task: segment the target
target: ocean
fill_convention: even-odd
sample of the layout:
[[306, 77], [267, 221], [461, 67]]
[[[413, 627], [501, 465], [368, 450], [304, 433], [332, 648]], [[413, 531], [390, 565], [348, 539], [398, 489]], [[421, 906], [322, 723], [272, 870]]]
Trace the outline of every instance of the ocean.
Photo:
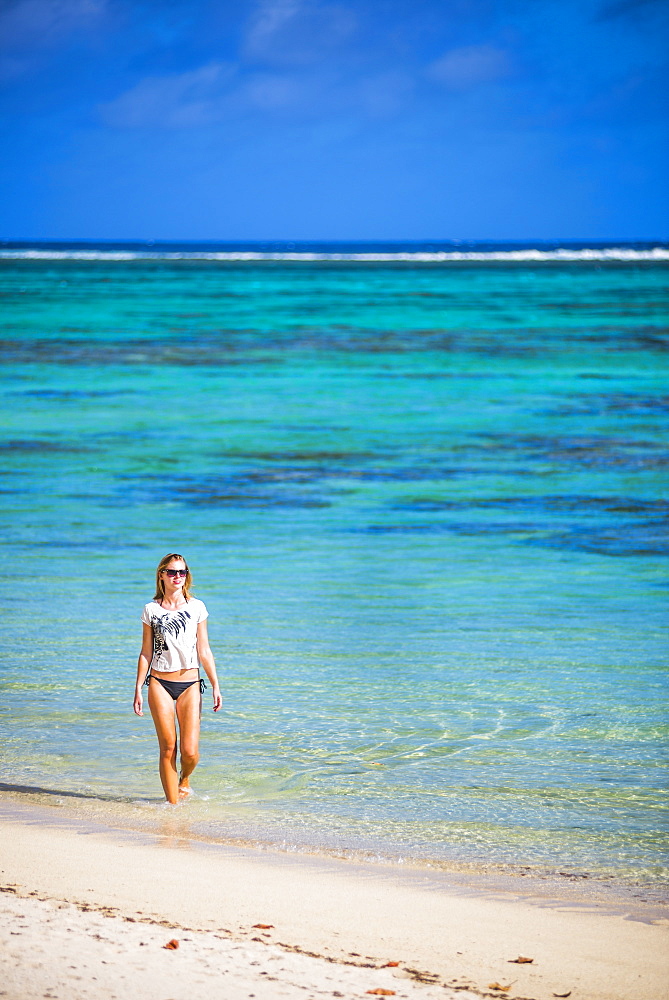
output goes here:
[[3, 558], [0, 787], [6, 799], [46, 804], [129, 829], [152, 830], [164, 816], [152, 720], [133, 716], [132, 701], [143, 604], [152, 597], [156, 562], [168, 551], [182, 551], [194, 571], [195, 594], [206, 602], [225, 702], [215, 716], [206, 691], [196, 797], [179, 808], [197, 838], [440, 868], [544, 872], [667, 888], [667, 491], [669, 399], [667, 380], [669, 247], [665, 244], [0, 244], [2, 421], [0, 483]]

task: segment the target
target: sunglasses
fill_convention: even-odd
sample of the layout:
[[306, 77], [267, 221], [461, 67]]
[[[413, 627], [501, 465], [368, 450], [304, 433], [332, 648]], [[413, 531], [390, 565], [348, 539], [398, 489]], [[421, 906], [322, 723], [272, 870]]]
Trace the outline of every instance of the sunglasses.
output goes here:
[[173, 578], [177, 576], [181, 576], [185, 577], [189, 571], [186, 569], [167, 569], [163, 571], [171, 578]]

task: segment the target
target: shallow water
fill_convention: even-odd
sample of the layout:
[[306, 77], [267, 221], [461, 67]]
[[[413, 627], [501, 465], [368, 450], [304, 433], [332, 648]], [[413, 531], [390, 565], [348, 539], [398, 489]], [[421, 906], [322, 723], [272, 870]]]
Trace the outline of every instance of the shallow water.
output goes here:
[[140, 259], [127, 260], [0, 260], [3, 431], [0, 489], [7, 584], [2, 599], [2, 782], [148, 824], [161, 798], [152, 724], [130, 710], [142, 611], [158, 559], [173, 548], [186, 553], [211, 616], [210, 630], [223, 681], [225, 709], [215, 717], [206, 702], [196, 799], [188, 804], [192, 828], [206, 836], [446, 862], [509, 863], [659, 881], [666, 877], [666, 664], [668, 392], [664, 368], [667, 344], [667, 265], [660, 262], [405, 265]]

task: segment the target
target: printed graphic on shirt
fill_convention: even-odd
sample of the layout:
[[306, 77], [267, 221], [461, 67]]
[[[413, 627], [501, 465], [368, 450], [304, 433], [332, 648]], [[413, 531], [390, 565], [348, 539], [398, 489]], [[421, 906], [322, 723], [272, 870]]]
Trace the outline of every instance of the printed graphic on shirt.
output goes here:
[[167, 635], [171, 635], [177, 637], [181, 631], [186, 629], [187, 623], [191, 616], [186, 610], [182, 612], [178, 612], [172, 617], [168, 615], [161, 616], [151, 615], [151, 622], [154, 638], [154, 655], [159, 657], [163, 655], [167, 647]]

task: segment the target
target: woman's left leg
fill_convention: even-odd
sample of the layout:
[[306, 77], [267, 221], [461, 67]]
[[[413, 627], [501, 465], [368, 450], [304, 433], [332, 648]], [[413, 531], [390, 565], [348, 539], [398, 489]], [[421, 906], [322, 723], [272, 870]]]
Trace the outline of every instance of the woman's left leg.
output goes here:
[[180, 768], [178, 787], [179, 796], [183, 798], [190, 794], [189, 779], [199, 760], [199, 746], [201, 699], [200, 687], [199, 683], [194, 683], [180, 695], [176, 703], [176, 709], [179, 726]]

